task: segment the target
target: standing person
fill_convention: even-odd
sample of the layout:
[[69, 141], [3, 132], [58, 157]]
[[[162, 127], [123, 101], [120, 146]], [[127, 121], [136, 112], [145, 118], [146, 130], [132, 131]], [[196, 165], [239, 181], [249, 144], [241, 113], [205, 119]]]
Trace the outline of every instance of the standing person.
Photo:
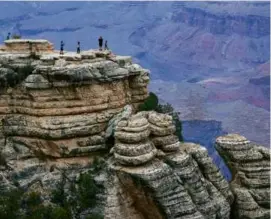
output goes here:
[[60, 54], [64, 55], [62, 54], [64, 54], [63, 50], [64, 52], [64, 43], [65, 42], [61, 41], [60, 50]]
[[105, 41], [104, 50], [109, 50], [107, 42], [107, 40]]
[[99, 50], [102, 50], [103, 43], [103, 39], [101, 35], [98, 40], [99, 42]]
[[77, 54], [80, 54], [80, 41], [78, 41], [77, 44]]
[[7, 36], [6, 40], [9, 40], [10, 38], [10, 31]]

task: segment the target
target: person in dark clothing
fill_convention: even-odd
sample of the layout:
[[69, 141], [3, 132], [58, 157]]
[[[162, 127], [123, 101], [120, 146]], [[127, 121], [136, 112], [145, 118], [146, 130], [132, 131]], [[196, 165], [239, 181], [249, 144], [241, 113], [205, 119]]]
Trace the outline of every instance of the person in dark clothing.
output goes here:
[[104, 50], [109, 50], [107, 42], [107, 40], [105, 41]]
[[100, 36], [98, 40], [99, 42], [99, 50], [102, 50], [103, 42], [103, 38]]
[[80, 54], [80, 42], [78, 40], [77, 45], [77, 54]]
[[6, 40], [9, 40], [10, 38], [10, 31], [7, 36]]
[[62, 54], [64, 54], [63, 50], [64, 52], [64, 43], [65, 42], [61, 41], [60, 50], [60, 54], [64, 55]]

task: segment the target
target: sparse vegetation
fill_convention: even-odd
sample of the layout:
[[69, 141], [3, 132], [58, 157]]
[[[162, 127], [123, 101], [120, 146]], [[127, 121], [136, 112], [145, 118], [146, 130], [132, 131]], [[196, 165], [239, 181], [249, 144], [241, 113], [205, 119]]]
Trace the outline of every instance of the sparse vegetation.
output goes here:
[[[57, 185], [55, 190], [52, 191], [51, 196], [51, 202], [44, 202], [43, 198], [40, 193], [34, 192], [26, 193], [19, 189], [15, 189], [5, 192], [0, 192], [0, 219], [15, 219], [19, 218], [24, 219], [77, 219], [81, 218], [80, 214], [84, 211], [91, 208], [95, 208], [97, 204], [97, 196], [99, 189], [95, 183], [93, 175], [102, 169], [102, 163], [97, 159], [95, 159], [92, 170], [85, 173], [81, 173], [77, 182], [69, 180], [63, 171], [61, 179]], [[92, 212], [87, 215], [85, 219], [101, 219], [104, 217], [97, 213]]]
[[[65, 177], [65, 173], [63, 173], [62, 179], [57, 186], [57, 187], [52, 193], [52, 197], [51, 201], [66, 210], [67, 214], [68, 213], [74, 216], [71, 218], [78, 218], [81, 213], [88, 208], [94, 208], [97, 204], [97, 195], [99, 191], [99, 187], [95, 183], [93, 176], [103, 169], [103, 163], [100, 159], [95, 158], [92, 164], [92, 169], [87, 172], [80, 174], [79, 178], [77, 183], [71, 182], [67, 182], [67, 178]], [[92, 219], [90, 218], [97, 219], [102, 218], [102, 216], [98, 214], [94, 213], [90, 213], [86, 218]], [[65, 189], [68, 183], [70, 184], [70, 190]]]
[[143, 104], [140, 104], [138, 110], [141, 111], [148, 111], [155, 110], [157, 108], [158, 104], [158, 98], [154, 93], [150, 92], [148, 97], [147, 98], [144, 102]]
[[3, 219], [12, 219], [19, 218], [20, 200], [22, 196], [22, 191], [17, 189], [13, 189], [15, 190], [4, 191], [6, 192], [1, 192], [0, 197], [0, 218]]

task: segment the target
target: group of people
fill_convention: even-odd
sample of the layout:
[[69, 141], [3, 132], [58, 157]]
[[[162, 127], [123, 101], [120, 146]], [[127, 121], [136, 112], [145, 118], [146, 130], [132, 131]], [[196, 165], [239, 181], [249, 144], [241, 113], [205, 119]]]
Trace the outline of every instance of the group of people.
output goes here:
[[[100, 51], [103, 50], [103, 39], [101, 35], [98, 40], [99, 49]], [[63, 41], [61, 41], [60, 48], [60, 54], [63, 55], [64, 53], [64, 45], [65, 45]], [[80, 54], [81, 50], [80, 45], [80, 41], [78, 41], [77, 44], [77, 54]], [[104, 46], [104, 50], [109, 50], [107, 42], [107, 41], [106, 39]]]
[[[99, 50], [101, 50], [99, 51], [103, 50], [103, 39], [101, 35], [98, 39]], [[62, 54], [63, 56], [64, 52], [64, 45], [65, 45], [63, 41], [61, 41], [60, 46], [60, 54]], [[80, 54], [81, 50], [80, 45], [80, 41], [78, 41], [77, 44], [77, 54]], [[109, 50], [107, 42], [107, 41], [106, 39], [104, 46], [104, 50]], [[9, 40], [10, 38], [11, 33], [8, 33], [6, 40]]]
[[[103, 44], [103, 39], [101, 35], [98, 40], [99, 42], [99, 50], [102, 50]], [[105, 41], [104, 50], [108, 50], [109, 48], [108, 47], [107, 40]]]

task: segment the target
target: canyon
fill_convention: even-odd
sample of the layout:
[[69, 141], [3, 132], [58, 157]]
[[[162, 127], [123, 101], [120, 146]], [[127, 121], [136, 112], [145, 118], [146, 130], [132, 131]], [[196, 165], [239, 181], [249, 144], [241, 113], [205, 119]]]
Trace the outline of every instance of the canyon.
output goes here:
[[[175, 134], [175, 128], [172, 116], [154, 111], [138, 111], [138, 106], [146, 100], [149, 94], [148, 88], [150, 71], [132, 62], [131, 57], [115, 55], [109, 50], [87, 50], [80, 53], [65, 51], [62, 56], [48, 40], [14, 39], [5, 41], [0, 51], [0, 81], [1, 85], [0, 106], [1, 125], [0, 140], [0, 191], [16, 188], [22, 188], [26, 191], [41, 191], [46, 201], [64, 173], [68, 184], [77, 180], [80, 174], [93, 168], [96, 156], [104, 160], [104, 166], [98, 174], [94, 176], [94, 182], [102, 188], [97, 200], [98, 204], [96, 210], [105, 218], [116, 219], [129, 218], [133, 219], [154, 218], [199, 218], [204, 219], [255, 218], [264, 219], [270, 216], [270, 150], [237, 134], [218, 133], [221, 137], [215, 138], [214, 146], [231, 172], [232, 180], [228, 182], [213, 161], [205, 147], [191, 142], [180, 142]], [[83, 214], [79, 218], [86, 218]]]

